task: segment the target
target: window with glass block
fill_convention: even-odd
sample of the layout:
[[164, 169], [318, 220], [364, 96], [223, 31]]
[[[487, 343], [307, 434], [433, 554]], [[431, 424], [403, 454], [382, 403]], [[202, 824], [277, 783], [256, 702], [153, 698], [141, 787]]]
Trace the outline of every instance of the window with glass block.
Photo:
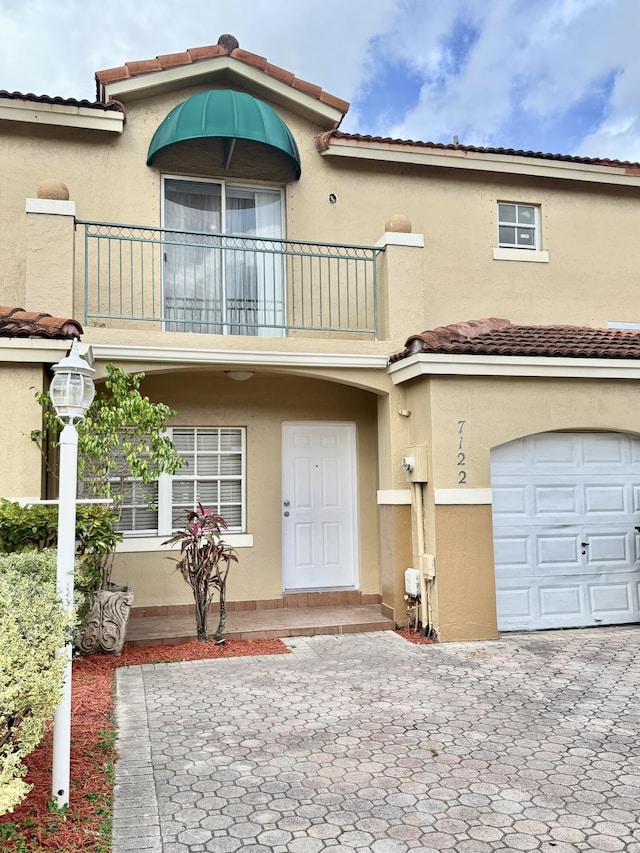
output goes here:
[[498, 203], [498, 247], [536, 250], [540, 248], [539, 225], [539, 207], [529, 204], [507, 203]]

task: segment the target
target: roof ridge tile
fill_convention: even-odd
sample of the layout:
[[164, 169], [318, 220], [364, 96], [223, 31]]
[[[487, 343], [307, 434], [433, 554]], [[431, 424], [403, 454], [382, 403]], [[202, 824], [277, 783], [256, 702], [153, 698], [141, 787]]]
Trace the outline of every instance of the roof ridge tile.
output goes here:
[[435, 328], [409, 337], [402, 352], [392, 355], [390, 361], [394, 362], [421, 353], [433, 353], [512, 356], [583, 358], [613, 358], [640, 359], [640, 331], [599, 328], [567, 325], [535, 325], [513, 324], [508, 320], [497, 317], [461, 322]]
[[333, 139], [341, 139], [369, 143], [380, 143], [388, 145], [399, 145], [463, 153], [497, 154], [503, 156], [516, 156], [537, 159], [605, 166], [615, 168], [623, 168], [626, 174], [633, 175], [640, 174], [640, 163], [629, 161], [614, 160], [607, 158], [592, 157], [508, 148], [479, 146], [395, 138], [347, 132], [335, 129], [322, 135], [323, 152], [329, 148]]
[[189, 51], [185, 51], [183, 52], [160, 55], [157, 58], [163, 69], [167, 69], [173, 67], [179, 67], [185, 65], [193, 64], [193, 58]]
[[113, 99], [106, 101], [90, 101], [86, 99], [65, 98], [61, 96], [39, 95], [32, 93], [25, 93], [17, 91], [0, 90], [0, 99], [15, 100], [23, 100], [36, 103], [42, 103], [54, 105], [68, 106], [80, 108], [99, 109], [105, 111], [115, 111], [124, 112], [124, 107], [120, 102]]
[[23, 308], [7, 306], [0, 306], [0, 337], [41, 337], [53, 339], [63, 339], [78, 338], [84, 333], [81, 324], [73, 319], [55, 317], [45, 312], [27, 311]]
[[271, 63], [264, 57], [243, 49], [237, 45], [237, 41], [233, 36], [222, 35], [216, 45], [190, 48], [183, 52], [160, 55], [154, 58], [127, 62], [123, 65], [95, 72], [95, 78], [99, 89], [109, 84], [118, 82], [145, 74], [192, 65], [198, 62], [225, 56], [261, 71], [267, 75], [343, 113], [349, 110], [349, 102], [325, 92], [321, 87], [299, 78], [291, 72]]

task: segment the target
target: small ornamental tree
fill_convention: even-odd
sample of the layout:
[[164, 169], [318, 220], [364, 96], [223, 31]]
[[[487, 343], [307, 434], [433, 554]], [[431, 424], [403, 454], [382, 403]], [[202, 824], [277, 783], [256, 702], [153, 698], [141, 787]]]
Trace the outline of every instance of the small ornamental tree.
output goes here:
[[231, 562], [238, 562], [235, 550], [222, 539], [222, 531], [228, 528], [223, 518], [198, 502], [198, 509], [193, 511], [186, 510], [186, 527], [175, 532], [163, 545], [180, 544], [180, 555], [176, 567], [192, 590], [195, 604], [197, 639], [203, 642], [209, 642], [207, 622], [209, 608], [215, 594], [219, 594], [220, 610], [219, 622], [213, 638], [220, 644], [224, 642], [222, 635], [226, 619], [226, 583]]
[[[117, 366], [107, 363], [105, 385], [97, 394], [84, 419], [76, 425], [78, 433], [78, 473], [79, 491], [82, 497], [111, 498], [113, 502], [111, 506], [117, 522], [121, 519], [122, 508], [132, 493], [134, 483], [153, 484], [162, 473], [174, 474], [181, 466], [183, 461], [166, 434], [167, 421], [176, 413], [163, 403], [153, 402], [141, 393], [140, 388], [145, 373], [132, 374]], [[32, 438], [43, 446], [47, 435], [53, 435], [55, 443], [62, 427], [50, 403], [48, 395], [37, 393], [37, 398], [44, 410], [44, 430], [32, 433]], [[95, 555], [100, 564], [102, 587], [107, 588], [110, 580], [113, 548], [109, 547]]]

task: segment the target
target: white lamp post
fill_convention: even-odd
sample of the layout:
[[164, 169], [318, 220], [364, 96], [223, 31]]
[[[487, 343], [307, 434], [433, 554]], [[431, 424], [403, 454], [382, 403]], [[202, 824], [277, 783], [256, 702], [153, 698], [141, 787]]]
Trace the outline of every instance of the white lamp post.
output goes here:
[[[75, 422], [83, 418], [95, 395], [95, 388], [92, 378], [94, 371], [78, 352], [78, 340], [74, 340], [68, 355], [53, 367], [54, 375], [49, 390], [49, 395], [58, 417], [64, 425], [60, 438], [58, 518], [57, 571], [57, 593], [67, 611], [73, 609], [74, 573], [76, 528], [77, 472], [77, 458], [78, 438]], [[69, 641], [64, 648], [65, 664], [63, 696], [54, 716], [53, 758], [52, 787], [53, 797], [59, 808], [69, 804], [71, 715], [72, 645]]]

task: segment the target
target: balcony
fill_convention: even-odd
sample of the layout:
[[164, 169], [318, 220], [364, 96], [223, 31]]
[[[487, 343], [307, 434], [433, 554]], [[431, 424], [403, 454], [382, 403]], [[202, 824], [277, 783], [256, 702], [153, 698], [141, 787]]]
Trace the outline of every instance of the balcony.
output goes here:
[[327, 336], [374, 340], [378, 338], [377, 271], [380, 248], [178, 231], [151, 227], [76, 221], [76, 229], [82, 233], [85, 302], [85, 324], [223, 335], [251, 335], [267, 337], [300, 336]]

